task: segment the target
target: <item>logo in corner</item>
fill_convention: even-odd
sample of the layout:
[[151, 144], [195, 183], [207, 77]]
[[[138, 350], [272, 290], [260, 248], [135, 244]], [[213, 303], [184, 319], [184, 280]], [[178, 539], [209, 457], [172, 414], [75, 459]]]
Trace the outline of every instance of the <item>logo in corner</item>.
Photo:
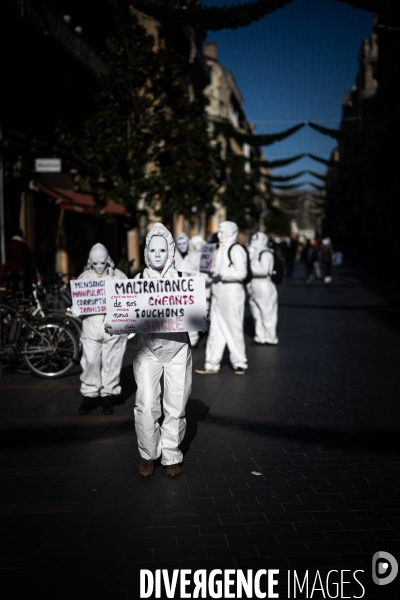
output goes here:
[[382, 551], [374, 553], [372, 560], [372, 578], [374, 583], [378, 585], [386, 585], [392, 582], [396, 577], [398, 573], [398, 562], [392, 554]]

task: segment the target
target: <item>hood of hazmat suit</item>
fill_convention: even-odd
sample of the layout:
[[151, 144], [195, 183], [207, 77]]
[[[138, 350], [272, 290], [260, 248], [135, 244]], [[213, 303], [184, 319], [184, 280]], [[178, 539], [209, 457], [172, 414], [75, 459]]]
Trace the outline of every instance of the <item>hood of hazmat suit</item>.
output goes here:
[[[146, 459], [156, 459], [161, 455], [162, 465], [176, 464], [182, 461], [182, 454], [178, 447], [183, 438], [186, 429], [185, 406], [191, 392], [192, 378], [192, 361], [187, 332], [179, 332], [179, 307], [165, 305], [157, 307], [157, 320], [153, 320], [153, 334], [137, 334], [134, 339], [134, 352], [133, 367], [137, 388], [134, 413], [135, 417], [135, 425], [140, 455]], [[143, 272], [142, 279], [163, 278], [179, 278], [178, 272], [174, 265], [175, 244], [171, 234], [164, 225], [156, 222], [147, 234], [144, 258], [147, 267]], [[160, 236], [165, 240], [168, 254], [161, 273], [153, 268], [149, 250], [150, 243], [154, 236]], [[158, 420], [161, 415], [160, 401], [161, 389], [160, 381], [164, 374], [164, 387], [163, 402], [164, 420], [160, 428]], [[154, 319], [153, 307], [148, 314]], [[134, 279], [141, 278], [139, 273]], [[166, 328], [167, 332], [161, 334]]]
[[200, 274], [200, 266], [201, 250], [204, 243], [204, 239], [199, 235], [195, 235], [190, 239], [188, 252], [182, 263], [182, 270], [188, 272], [192, 274]]
[[89, 255], [85, 270], [78, 277], [79, 280], [103, 279], [127, 279], [126, 274], [114, 267], [114, 263], [109, 254], [108, 251], [103, 244], [98, 243], [93, 246], [89, 253]]
[[[160, 223], [155, 223], [146, 236], [146, 240], [144, 252], [144, 258], [147, 268], [143, 274], [144, 277], [164, 277], [169, 270], [168, 277], [177, 277], [178, 275], [174, 266], [175, 244], [172, 235], [164, 225]], [[159, 236], [165, 239], [168, 253], [166, 262], [164, 266], [161, 274], [160, 274], [152, 268], [149, 259], [149, 246], [151, 239], [156, 236]], [[154, 270], [156, 274], [153, 273]]]
[[[127, 341], [127, 335], [111, 336], [104, 331], [105, 316], [106, 308], [104, 303], [104, 314], [89, 314], [83, 317], [82, 335], [81, 339], [83, 352], [81, 362], [82, 369], [81, 380], [81, 392], [85, 397], [112, 396], [120, 394], [121, 390], [119, 383], [121, 367]], [[90, 251], [85, 271], [77, 278], [81, 280], [93, 280], [108, 279], [128, 279], [124, 272], [114, 268], [114, 263], [104, 245], [99, 243], [94, 245]], [[98, 303], [103, 301], [103, 298], [91, 298], [87, 300]]]
[[220, 246], [217, 252], [213, 274], [217, 281], [212, 286], [211, 315], [210, 313], [211, 324], [207, 343], [205, 368], [209, 370], [219, 370], [225, 345], [228, 345], [231, 363], [234, 368], [242, 367], [247, 368], [243, 328], [245, 293], [243, 282], [247, 274], [247, 256], [243, 247], [236, 243], [238, 228], [236, 224], [226, 220], [220, 224], [218, 231]]
[[176, 237], [175, 250], [175, 266], [178, 271], [182, 271], [183, 260], [187, 256], [189, 249], [189, 238], [186, 233], [182, 232]]
[[217, 236], [221, 245], [232, 244], [236, 241], [237, 236], [238, 232], [238, 227], [234, 222], [227, 221], [220, 223], [218, 230]]
[[276, 333], [277, 320], [278, 316], [278, 297], [276, 287], [270, 277], [273, 271], [274, 259], [273, 253], [268, 246], [268, 236], [262, 232], [258, 232], [252, 236], [251, 243], [249, 248], [251, 261], [251, 265], [253, 277], [247, 288], [249, 295], [249, 302], [250, 308], [255, 324], [255, 342], [262, 344], [278, 344], [278, 339]]
[[86, 269], [92, 269], [94, 273], [101, 277], [107, 268], [114, 269], [114, 263], [109, 255], [108, 251], [104, 245], [100, 243], [97, 243], [91, 248], [87, 262]]
[[235, 288], [224, 284], [229, 283], [236, 284], [238, 290], [243, 290], [242, 282], [246, 278], [247, 272], [247, 259], [245, 250], [240, 245], [236, 243], [238, 228], [236, 224], [229, 221], [225, 221], [220, 224], [218, 231], [218, 236], [220, 244], [219, 248], [217, 252], [213, 274], [221, 278], [220, 282], [213, 284], [212, 296], [216, 296], [221, 293], [229, 296]]
[[257, 232], [252, 235], [250, 242], [249, 249], [250, 257], [257, 254], [259, 255], [260, 252], [268, 247], [268, 237], [265, 233], [261, 232]]

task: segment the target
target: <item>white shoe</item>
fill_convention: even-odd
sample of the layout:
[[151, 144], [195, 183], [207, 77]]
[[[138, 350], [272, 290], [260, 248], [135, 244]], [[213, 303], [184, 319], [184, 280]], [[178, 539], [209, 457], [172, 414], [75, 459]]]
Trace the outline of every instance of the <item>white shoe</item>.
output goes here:
[[213, 374], [217, 374], [219, 371], [217, 370], [201, 369], [197, 369], [196, 368], [195, 373], [203, 375]]

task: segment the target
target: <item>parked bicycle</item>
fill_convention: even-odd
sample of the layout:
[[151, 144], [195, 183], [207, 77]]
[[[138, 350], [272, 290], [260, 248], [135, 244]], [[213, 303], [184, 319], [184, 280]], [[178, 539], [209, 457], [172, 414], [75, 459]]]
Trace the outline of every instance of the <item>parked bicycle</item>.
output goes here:
[[33, 304], [32, 299], [20, 298], [13, 298], [10, 294], [0, 305], [0, 360], [12, 366], [18, 365], [22, 360], [31, 373], [39, 377], [48, 378], [54, 378], [63, 376], [70, 372], [79, 360], [79, 345], [77, 337], [65, 318], [57, 320], [51, 319], [47, 316], [43, 317], [34, 316], [32, 308]]
[[33, 286], [32, 294], [34, 306], [33, 314], [41, 316], [55, 322], [59, 322], [71, 328], [77, 339], [80, 349], [81, 345], [80, 340], [82, 332], [82, 320], [71, 312], [72, 298], [69, 283], [69, 275], [65, 274], [57, 274], [48, 278], [48, 283], [44, 286], [41, 279], [36, 282]]

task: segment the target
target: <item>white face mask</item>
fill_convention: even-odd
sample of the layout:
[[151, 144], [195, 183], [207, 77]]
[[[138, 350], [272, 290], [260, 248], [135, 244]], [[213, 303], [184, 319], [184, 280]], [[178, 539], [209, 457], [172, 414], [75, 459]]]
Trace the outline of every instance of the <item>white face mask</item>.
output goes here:
[[148, 246], [147, 253], [147, 259], [149, 264], [151, 268], [158, 271], [162, 271], [167, 261], [168, 257], [168, 249], [167, 242], [164, 237], [158, 235], [152, 237]]
[[188, 250], [188, 243], [189, 243], [188, 239], [184, 238], [180, 238], [176, 241], [176, 245], [179, 251], [183, 254], [187, 252]]
[[89, 260], [91, 261], [92, 267], [98, 275], [102, 275], [105, 271], [107, 267], [107, 263], [108, 253], [106, 249], [99, 248], [95, 248], [90, 251], [89, 256]]

